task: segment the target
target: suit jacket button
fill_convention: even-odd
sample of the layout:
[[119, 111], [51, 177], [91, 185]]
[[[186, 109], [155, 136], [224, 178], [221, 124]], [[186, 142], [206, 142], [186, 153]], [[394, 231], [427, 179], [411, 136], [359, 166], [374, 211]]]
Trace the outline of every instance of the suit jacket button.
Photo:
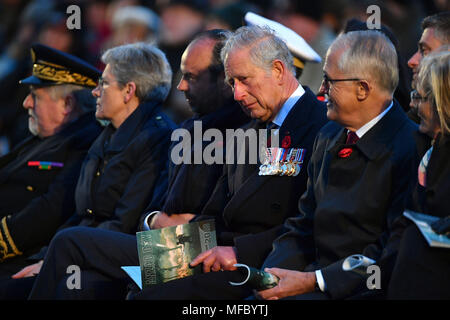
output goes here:
[[34, 188], [31, 186], [29, 185], [25, 188], [29, 191], [34, 191]]
[[89, 214], [93, 214], [93, 211], [90, 209], [86, 209], [86, 212]]

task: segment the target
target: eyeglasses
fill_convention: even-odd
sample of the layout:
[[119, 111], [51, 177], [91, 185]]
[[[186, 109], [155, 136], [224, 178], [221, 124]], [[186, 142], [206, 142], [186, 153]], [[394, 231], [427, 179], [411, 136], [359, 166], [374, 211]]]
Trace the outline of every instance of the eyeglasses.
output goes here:
[[428, 92], [425, 96], [421, 96], [417, 91], [418, 90], [412, 90], [410, 94], [411, 100], [420, 101], [426, 101], [428, 98], [429, 94]]
[[105, 88], [105, 86], [107, 86], [115, 82], [117, 82], [119, 86], [120, 87], [121, 87], [120, 83], [116, 80], [107, 80], [101, 77], [98, 80], [98, 87], [102, 89], [103, 91]]
[[360, 81], [363, 79], [356, 78], [338, 79], [333, 79], [329, 78], [325, 73], [323, 76], [323, 82], [324, 88], [328, 91], [330, 87], [330, 83], [333, 84], [334, 82], [351, 81]]
[[428, 100], [429, 94], [428, 92], [425, 96], [421, 96], [417, 91], [418, 90], [413, 90], [412, 92], [411, 90], [410, 96], [411, 100], [414, 105], [418, 105], [420, 102], [424, 102]]

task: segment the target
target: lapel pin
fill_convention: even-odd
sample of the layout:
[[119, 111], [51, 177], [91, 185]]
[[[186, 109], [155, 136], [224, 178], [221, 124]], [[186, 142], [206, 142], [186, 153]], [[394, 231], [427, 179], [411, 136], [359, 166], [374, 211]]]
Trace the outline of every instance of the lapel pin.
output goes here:
[[346, 158], [350, 156], [352, 154], [353, 150], [352, 148], [347, 148], [349, 147], [341, 149], [338, 153], [338, 156], [341, 158]]

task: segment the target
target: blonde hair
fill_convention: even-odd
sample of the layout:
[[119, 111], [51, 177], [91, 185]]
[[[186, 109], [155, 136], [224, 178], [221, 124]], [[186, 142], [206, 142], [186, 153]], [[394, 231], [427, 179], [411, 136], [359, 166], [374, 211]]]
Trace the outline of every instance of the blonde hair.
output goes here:
[[434, 107], [436, 108], [439, 118], [441, 130], [443, 134], [450, 134], [450, 54], [449, 50], [444, 52], [434, 52], [428, 55], [421, 61], [419, 74], [418, 75], [418, 89], [427, 92], [431, 92], [432, 99], [430, 99]]

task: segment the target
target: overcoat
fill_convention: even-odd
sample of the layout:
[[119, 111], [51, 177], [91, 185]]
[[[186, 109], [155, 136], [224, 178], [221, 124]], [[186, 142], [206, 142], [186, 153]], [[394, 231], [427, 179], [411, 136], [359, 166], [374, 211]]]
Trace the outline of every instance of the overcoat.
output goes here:
[[74, 197], [74, 191], [81, 167], [88, 150], [101, 131], [101, 126], [95, 119], [93, 112], [89, 112], [67, 125], [59, 132], [52, 136], [43, 139], [34, 136], [27, 139], [8, 154], [0, 158], [0, 229], [3, 239], [0, 258], [12, 257], [21, 251], [22, 257], [28, 255], [50, 240], [58, 228], [73, 214], [75, 206]]
[[335, 299], [347, 297], [360, 289], [362, 278], [351, 272], [343, 272], [342, 265], [344, 259], [353, 254], [362, 254], [376, 261], [390, 249], [388, 241], [395, 220], [402, 215], [408, 196], [412, 189], [411, 176], [415, 162], [416, 148], [414, 134], [418, 127], [408, 119], [399, 105], [395, 101], [392, 109], [356, 143], [350, 156], [342, 157], [341, 149], [345, 148], [346, 129], [334, 122], [327, 124], [318, 135], [308, 171], [309, 178], [307, 191], [299, 201], [300, 215], [286, 221], [287, 231], [273, 243], [273, 250], [264, 263], [265, 267], [271, 266], [297, 270], [312, 271], [321, 268], [329, 296]]
[[[432, 248], [427, 243], [417, 227], [404, 217], [402, 222], [405, 229], [400, 242], [396, 262], [392, 272], [392, 278], [389, 283], [388, 298], [393, 299], [450, 299], [450, 279], [448, 272], [450, 265], [450, 251], [446, 248]], [[448, 217], [450, 213], [449, 199], [450, 193], [450, 135], [439, 134], [434, 143], [426, 171], [426, 183], [424, 187], [417, 180], [417, 165], [414, 176], [415, 187], [411, 201], [408, 206], [411, 210], [442, 218]]]
[[140, 216], [151, 201], [162, 202], [167, 185], [168, 150], [169, 150], [171, 133], [176, 126], [160, 109], [160, 103], [151, 101], [142, 103], [137, 108], [123, 123], [117, 130], [108, 125], [93, 144], [89, 151], [82, 168], [75, 192], [76, 214], [68, 225], [77, 225], [94, 227], [134, 234], [138, 227]]

